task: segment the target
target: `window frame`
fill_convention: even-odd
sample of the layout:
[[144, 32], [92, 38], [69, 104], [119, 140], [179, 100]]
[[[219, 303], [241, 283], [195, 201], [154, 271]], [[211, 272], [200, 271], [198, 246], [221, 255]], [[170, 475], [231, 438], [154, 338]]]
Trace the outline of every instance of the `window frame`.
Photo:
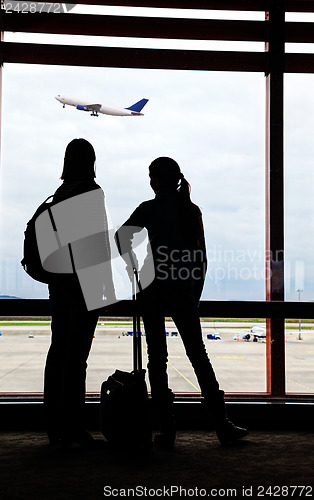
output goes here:
[[[308, 302], [284, 302], [284, 180], [283, 136], [284, 130], [284, 92], [283, 83], [284, 73], [314, 73], [314, 54], [285, 54], [285, 42], [303, 42], [314, 43], [314, 23], [285, 22], [285, 12], [314, 12], [314, 1], [250, 0], [181, 0], [175, 4], [178, 9], [204, 9], [265, 11], [265, 21], [236, 21], [168, 18], [134, 17], [134, 23], [129, 22], [130, 17], [94, 15], [93, 22], [86, 23], [86, 14], [52, 14], [38, 13], [23, 15], [16, 13], [6, 13], [2, 2], [0, 13], [1, 30], [0, 67], [0, 114], [1, 107], [3, 63], [14, 63], [133, 68], [220, 71], [264, 72], [266, 82], [266, 198], [265, 202], [266, 218], [266, 302], [236, 301], [229, 302], [213, 301], [202, 301], [200, 305], [200, 317], [256, 317], [267, 318], [266, 365], [267, 389], [263, 397], [270, 399], [289, 399], [285, 387], [285, 348], [284, 337], [285, 319], [290, 317], [313, 318], [313, 305]], [[83, 34], [122, 37], [126, 36], [141, 37], [171, 38], [243, 41], [265, 41], [265, 52], [255, 52], [122, 48], [4, 42], [2, 34], [6, 31], [40, 33]], [[0, 316], [50, 316], [49, 300], [18, 300], [2, 299], [0, 305]], [[165, 7], [174, 8], [170, 0], [155, 2], [140, 0], [117, 1], [79, 0], [76, 4], [146, 7]], [[131, 316], [131, 302], [123, 301], [100, 313], [104, 316]], [[232, 394], [233, 398], [256, 397], [252, 394]], [[297, 395], [305, 400], [311, 398], [306, 395]], [[278, 260], [271, 257], [279, 255]]]

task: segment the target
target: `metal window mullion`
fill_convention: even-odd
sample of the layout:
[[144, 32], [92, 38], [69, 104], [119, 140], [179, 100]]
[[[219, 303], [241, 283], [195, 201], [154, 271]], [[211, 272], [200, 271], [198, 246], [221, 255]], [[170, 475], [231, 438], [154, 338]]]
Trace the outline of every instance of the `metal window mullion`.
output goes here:
[[[284, 120], [283, 105], [284, 52], [285, 28], [285, 0], [274, 0], [270, 3], [270, 7], [266, 14], [266, 19], [269, 24], [269, 40], [266, 44], [266, 51], [268, 56], [266, 76], [266, 301], [284, 301], [284, 164], [283, 141]], [[267, 338], [266, 342], [267, 376], [267, 392], [276, 397], [285, 396], [285, 355], [284, 332], [284, 318], [272, 318], [266, 319]]]

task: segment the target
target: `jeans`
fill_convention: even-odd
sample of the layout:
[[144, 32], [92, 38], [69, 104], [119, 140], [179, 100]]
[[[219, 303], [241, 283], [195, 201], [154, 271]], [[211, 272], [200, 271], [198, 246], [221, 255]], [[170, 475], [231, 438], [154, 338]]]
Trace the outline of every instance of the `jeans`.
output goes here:
[[147, 289], [143, 290], [141, 300], [141, 309], [146, 335], [148, 355], [148, 369], [152, 398], [157, 398], [168, 392], [168, 386], [167, 365], [168, 357], [165, 326], [165, 315], [171, 316], [180, 334], [188, 357], [192, 365], [200, 386], [203, 397], [211, 397], [219, 392], [219, 385], [203, 341], [200, 321], [198, 311], [198, 301], [194, 296], [189, 285], [181, 282], [168, 280], [164, 282], [155, 280]]
[[49, 285], [49, 289], [52, 318], [51, 329], [52, 333], [51, 342], [46, 361], [44, 377], [44, 406], [47, 429], [68, 432], [72, 430], [83, 428], [85, 395], [85, 387], [87, 362], [99, 314], [94, 311], [87, 311], [83, 297], [76, 276], [71, 276]]

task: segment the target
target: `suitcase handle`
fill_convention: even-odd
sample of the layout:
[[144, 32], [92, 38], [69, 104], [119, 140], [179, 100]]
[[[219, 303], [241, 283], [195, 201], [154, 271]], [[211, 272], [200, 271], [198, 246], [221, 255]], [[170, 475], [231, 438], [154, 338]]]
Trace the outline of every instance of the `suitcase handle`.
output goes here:
[[142, 358], [141, 337], [140, 314], [140, 309], [139, 298], [137, 293], [137, 289], [141, 293], [142, 289], [139, 279], [138, 272], [135, 266], [133, 268], [132, 292], [133, 300], [133, 369], [135, 373], [140, 373], [142, 370]]

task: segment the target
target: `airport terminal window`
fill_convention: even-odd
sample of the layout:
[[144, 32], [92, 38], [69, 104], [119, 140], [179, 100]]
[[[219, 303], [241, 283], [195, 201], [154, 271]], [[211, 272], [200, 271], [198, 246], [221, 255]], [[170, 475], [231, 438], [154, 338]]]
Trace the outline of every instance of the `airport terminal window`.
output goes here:
[[[250, 319], [252, 320], [202, 318], [203, 338], [221, 386], [227, 392], [262, 393], [266, 391], [266, 374], [265, 319]], [[50, 323], [48, 318], [31, 318], [21, 321], [0, 321], [1, 347], [0, 393], [41, 392], [43, 388], [43, 368], [50, 339]], [[127, 319], [113, 321], [103, 317], [98, 324], [89, 362], [87, 388], [89, 392], [98, 393], [101, 382], [119, 366], [129, 370], [132, 364], [132, 322]], [[309, 394], [314, 392], [312, 369], [314, 348], [313, 337], [313, 320], [291, 319], [285, 323], [286, 393], [304, 393]], [[168, 369], [170, 384], [177, 392], [198, 392], [199, 388], [192, 369], [184, 353], [182, 343], [172, 322], [168, 322], [167, 327], [169, 354], [169, 365]], [[143, 359], [146, 364], [146, 346], [143, 342]]]
[[[234, 73], [231, 80], [229, 73], [178, 71], [137, 70], [98, 68], [72, 68], [7, 64], [4, 71], [3, 94], [3, 127], [1, 195], [1, 231], [6, 237], [1, 239], [1, 287], [0, 294], [25, 298], [47, 297], [45, 285], [39, 285], [28, 278], [20, 266], [25, 225], [37, 206], [59, 186], [65, 145], [75, 136], [86, 137], [94, 145], [97, 156], [97, 180], [105, 191], [108, 211], [114, 227], [119, 226], [140, 202], [153, 196], [148, 181], [147, 168], [152, 159], [161, 155], [171, 156], [178, 161], [192, 187], [191, 197], [201, 208], [204, 220], [209, 264], [203, 299], [224, 300], [264, 300], [264, 128], [264, 77], [259, 74]], [[102, 115], [96, 118], [70, 107], [64, 108], [53, 98], [64, 89], [64, 93], [76, 96], [86, 92], [95, 99], [126, 107], [145, 96], [150, 99], [144, 111], [145, 117], [123, 118]], [[24, 104], [19, 107], [14, 97], [17, 93]], [[41, 81], [40, 91], [35, 82]]]
[[306, 394], [314, 393], [313, 363], [314, 347], [313, 320], [305, 320], [301, 318], [300, 319], [286, 320], [285, 331], [285, 346], [286, 368], [286, 393], [304, 393]]
[[[265, 319], [222, 319], [202, 318], [203, 339], [221, 387], [225, 392], [258, 392], [262, 393], [266, 391], [266, 374]], [[50, 341], [50, 318], [29, 318], [22, 321], [0, 321], [1, 345], [0, 393], [40, 393], [43, 389], [43, 370]], [[132, 321], [126, 318], [114, 320], [101, 317], [98, 323], [88, 364], [87, 381], [87, 392], [99, 393], [101, 384], [117, 368], [130, 370], [132, 366]], [[169, 361], [168, 372], [170, 385], [174, 391], [181, 393], [198, 393], [200, 389], [192, 368], [185, 354], [183, 345], [174, 324], [169, 319], [167, 326]], [[143, 346], [143, 361], [145, 367], [147, 360], [145, 340]]]
[[285, 266], [286, 270], [285, 283], [286, 300], [293, 301], [314, 301], [314, 261], [312, 249], [314, 245], [313, 223], [314, 219], [314, 202], [312, 192], [314, 181], [313, 161], [314, 157], [314, 147], [312, 139], [314, 99], [312, 90], [314, 81], [314, 75], [295, 75], [287, 74], [285, 78]]
[[[164, 154], [177, 158], [192, 186], [192, 199], [198, 203], [203, 211], [209, 260], [208, 276], [202, 299], [223, 300], [265, 300], [264, 248], [265, 216], [264, 148], [265, 140], [265, 75], [280, 43], [276, 35], [266, 48], [271, 54], [255, 54], [254, 61], [238, 52], [235, 61], [242, 73], [227, 73], [208, 71], [139, 70], [10, 64], [11, 48], [3, 51], [5, 63], [3, 81], [0, 222], [0, 297], [46, 298], [46, 286], [35, 283], [21, 270], [22, 237], [26, 222], [40, 202], [58, 187], [64, 147], [74, 136], [83, 135], [93, 143], [98, 154], [97, 169], [99, 183], [104, 187], [113, 227], [119, 225], [142, 199], [151, 197], [151, 192], [143, 174], [153, 156]], [[310, 250], [313, 246], [311, 230], [313, 202], [310, 190], [313, 183], [312, 156], [312, 75], [293, 74], [293, 71], [314, 72], [312, 60], [295, 55], [312, 51], [312, 43], [292, 44], [286, 38], [312, 42], [312, 34], [304, 32], [297, 24], [286, 31], [285, 51], [295, 53], [293, 58], [285, 57], [286, 69], [284, 90], [285, 104], [285, 300], [312, 302], [314, 269]], [[242, 338], [257, 328], [264, 332], [265, 319], [230, 324], [203, 317], [203, 333], [219, 379], [225, 391], [264, 392], [266, 356], [268, 365], [268, 390], [275, 379], [280, 381], [270, 389], [272, 397], [284, 396], [284, 364], [286, 368], [286, 393], [314, 393], [310, 372], [312, 349], [312, 322], [296, 318], [277, 324], [272, 331], [279, 342], [264, 344], [264, 339]], [[6, 323], [6, 318], [0, 318], [1, 355], [6, 357], [6, 371], [0, 369], [0, 392], [43, 391], [41, 374], [49, 341], [49, 318], [36, 317], [24, 324]], [[120, 47], [155, 47], [210, 50], [263, 51], [268, 33], [283, 34], [281, 22], [276, 20], [261, 26], [262, 38], [252, 43], [237, 40], [241, 30], [233, 31], [234, 40], [227, 42], [133, 38], [27, 34], [9, 28], [4, 35], [4, 41], [93, 44]], [[128, 107], [130, 94], [138, 101], [138, 91], [150, 99], [144, 122], [96, 119], [93, 126], [90, 117], [74, 109], [64, 114], [52, 96], [60, 92], [82, 96], [82, 89], [97, 98]], [[131, 340], [124, 330], [130, 324], [111, 324], [107, 319], [98, 324], [91, 360], [88, 390], [97, 392], [99, 383], [105, 375], [103, 347], [110, 341], [113, 351]], [[192, 372], [182, 370], [182, 358], [177, 337], [169, 323], [170, 379], [179, 391], [197, 391], [198, 387]], [[223, 1], [219, 12], [189, 10], [131, 9], [129, 14], [235, 19], [264, 19], [264, 13], [225, 12]], [[280, 208], [274, 199], [270, 204], [274, 217], [271, 223], [280, 231]], [[311, 21], [311, 15], [286, 12], [286, 21]], [[77, 12], [94, 9], [102, 13], [119, 14], [108, 7], [78, 6]], [[42, 53], [46, 63], [50, 53], [57, 64], [63, 64], [55, 49]], [[270, 134], [277, 148], [281, 137], [271, 130]], [[131, 361], [128, 349], [122, 356], [128, 368]], [[296, 2], [289, 2], [285, 8], [304, 9]], [[28, 62], [29, 53], [24, 45], [21, 60]], [[231, 379], [229, 362], [239, 366]], [[225, 53], [227, 64], [223, 63], [224, 70], [235, 62]], [[223, 350], [228, 345], [233, 354], [227, 359]], [[249, 353], [247, 358], [237, 357], [238, 350]], [[195, 62], [188, 56], [187, 67]], [[270, 22], [274, 13], [270, 4]], [[223, 340], [213, 338], [219, 333]], [[249, 33], [244, 29], [243, 38]]]
[[[314, 124], [313, 116], [314, 102], [312, 90], [314, 81], [314, 75], [296, 75], [286, 74], [285, 79], [285, 244], [286, 263], [285, 284], [286, 300], [312, 302], [314, 298], [314, 262], [312, 249], [314, 244], [313, 222], [314, 218], [314, 202], [312, 194], [312, 188], [314, 184], [314, 176], [313, 167], [314, 149], [311, 132]], [[313, 321], [295, 317], [294, 323], [286, 323], [286, 392], [314, 393], [314, 385], [311, 380], [311, 375], [313, 366], [314, 338]]]
[[[208, 275], [202, 299], [211, 300], [264, 300], [264, 111], [265, 101], [264, 76], [260, 74], [229, 73], [62, 67], [5, 64], [3, 87], [3, 132], [1, 194], [1, 231], [6, 237], [1, 239], [1, 296], [28, 298], [47, 298], [47, 286], [38, 284], [26, 276], [20, 265], [24, 227], [37, 206], [59, 186], [65, 145], [74, 137], [85, 137], [94, 145], [97, 156], [97, 180], [106, 192], [107, 209], [114, 228], [122, 223], [140, 202], [153, 196], [148, 182], [147, 167], [152, 159], [161, 155], [172, 156], [178, 161], [192, 187], [192, 198], [202, 209], [204, 220], [209, 262]], [[226, 391], [265, 391], [265, 348], [262, 341], [256, 345], [232, 337], [246, 331], [246, 324], [230, 330], [224, 326], [221, 332], [222, 342], [206, 338], [220, 328], [207, 320], [203, 331], [217, 374]], [[43, 367], [49, 340], [46, 325], [39, 325], [35, 332], [32, 324], [15, 330], [8, 356], [13, 363], [35, 370]], [[76, 96], [86, 93], [109, 104], [128, 106], [143, 97], [150, 98], [144, 117], [124, 118], [105, 116], [94, 117], [70, 107], [64, 108], [53, 98], [60, 92]], [[182, 348], [171, 328], [169, 342], [171, 351], [169, 371], [174, 390], [186, 392], [199, 391], [192, 372], [182, 372], [188, 381], [181, 376]], [[87, 386], [90, 391], [99, 391], [99, 382], [105, 375], [104, 367], [109, 361], [108, 352], [98, 344], [109, 342], [99, 325], [90, 361], [90, 370], [95, 370], [100, 377]], [[15, 378], [13, 366], [10, 378], [1, 377], [1, 392], [42, 391], [42, 381], [35, 377], [25, 378], [22, 371]], [[261, 356], [258, 362], [258, 376], [252, 375], [252, 369], [241, 356], [241, 351], [259, 348]], [[18, 358], [13, 353], [20, 334], [27, 345]], [[116, 338], [116, 329], [113, 334], [117, 347], [128, 340], [121, 335]], [[130, 368], [131, 360], [126, 352], [122, 368]], [[232, 351], [227, 355], [223, 348], [226, 336]], [[8, 335], [6, 326], [2, 325], [2, 341]], [[19, 95], [23, 106], [17, 106], [15, 96]], [[232, 368], [225, 369], [225, 362], [232, 364]], [[15, 382], [9, 385], [9, 378]]]

